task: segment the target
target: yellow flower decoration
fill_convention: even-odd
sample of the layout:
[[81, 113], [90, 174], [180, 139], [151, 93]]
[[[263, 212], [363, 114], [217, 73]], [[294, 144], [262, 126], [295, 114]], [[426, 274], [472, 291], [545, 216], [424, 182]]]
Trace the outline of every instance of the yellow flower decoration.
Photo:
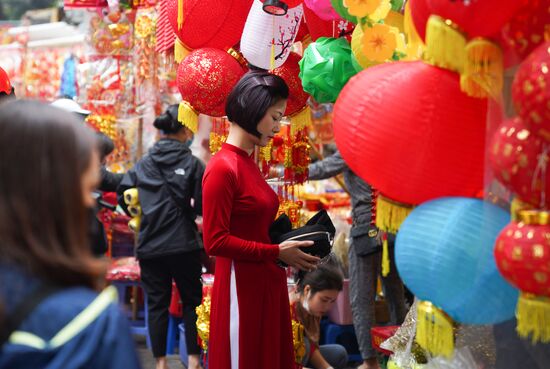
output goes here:
[[367, 27], [363, 29], [362, 48], [363, 53], [370, 61], [383, 62], [391, 58], [397, 46], [397, 38], [398, 32], [392, 31], [392, 27], [384, 24], [375, 24], [371, 27]]
[[375, 12], [380, 6], [384, 2], [389, 2], [389, 0], [344, 0], [343, 5], [347, 8], [349, 13], [354, 16], [361, 18], [365, 17]]
[[377, 22], [380, 20], [385, 19], [388, 15], [391, 9], [391, 4], [390, 0], [382, 0], [379, 5], [373, 12], [369, 13], [368, 12], [368, 16], [373, 22]]

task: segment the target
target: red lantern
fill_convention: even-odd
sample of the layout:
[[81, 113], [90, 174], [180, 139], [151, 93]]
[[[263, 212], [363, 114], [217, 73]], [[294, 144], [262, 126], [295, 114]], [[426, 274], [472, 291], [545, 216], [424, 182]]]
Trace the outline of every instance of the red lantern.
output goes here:
[[512, 87], [512, 96], [518, 113], [530, 126], [532, 132], [537, 135], [541, 136], [545, 139], [550, 142], [550, 42], [546, 42], [545, 44], [541, 45], [532, 53], [527, 58], [521, 65], [516, 74]]
[[[245, 22], [253, 0], [166, 0], [170, 23], [178, 37], [185, 46], [190, 49], [196, 49], [206, 47], [212, 47], [225, 50], [237, 44], [241, 37]], [[178, 1], [183, 8], [183, 12], [180, 16], [179, 20], [182, 24], [178, 25]]]
[[525, 0], [472, 0], [468, 1], [464, 0], [411, 0], [411, 13], [420, 36], [425, 39], [426, 24], [429, 17], [432, 14], [438, 15], [453, 22], [471, 38], [476, 37], [489, 37], [495, 35], [511, 18], [518, 9], [523, 5]]
[[289, 116], [301, 110], [306, 104], [309, 96], [303, 89], [301, 80], [299, 76], [300, 69], [298, 63], [302, 57], [292, 51], [284, 64], [278, 68], [274, 69], [272, 73], [279, 76], [284, 79], [289, 88], [289, 95], [285, 115]]
[[265, 12], [269, 14], [279, 16], [283, 16], [287, 13], [288, 9], [293, 8], [297, 6], [302, 3], [302, 0], [259, 0], [264, 4], [262, 7]]
[[522, 292], [518, 302], [516, 314], [518, 321], [517, 331], [521, 337], [530, 337], [534, 341], [550, 342], [550, 303], [550, 212], [546, 211], [527, 210], [519, 212], [519, 223], [513, 222], [503, 229], [497, 238], [494, 253], [497, 266], [502, 276]]
[[531, 133], [530, 129], [521, 118], [517, 117], [503, 123], [493, 137], [490, 147], [490, 164], [496, 178], [515, 194], [523, 201], [533, 205], [547, 208], [550, 204], [550, 170], [546, 170], [548, 159], [548, 151], [549, 145], [544, 143], [541, 138]]
[[326, 21], [320, 18], [310, 9], [306, 6], [303, 7], [304, 13], [304, 18], [312, 40], [315, 41], [321, 37], [335, 37], [333, 38], [345, 37], [351, 43], [351, 35], [355, 27], [353, 23], [343, 19], [341, 19], [330, 21]]
[[440, 196], [454, 196], [475, 197], [482, 188], [486, 111], [487, 100], [467, 97], [460, 89], [459, 75], [421, 62], [401, 62], [382, 64], [365, 70], [350, 79], [341, 92], [334, 107], [334, 129], [337, 146], [351, 169], [383, 194], [396, 201], [415, 205]]
[[192, 52], [179, 64], [177, 72], [177, 84], [183, 100], [190, 104], [196, 112], [212, 116], [219, 117], [225, 115], [225, 100], [239, 79], [244, 75], [245, 71], [239, 62], [232, 56], [228, 53], [214, 48], [202, 48]]
[[547, 0], [529, 0], [525, 6], [521, 8], [507, 24], [503, 28], [502, 34], [509, 47], [515, 50], [515, 51], [522, 60], [528, 55], [539, 45], [543, 42], [549, 40], [550, 36], [549, 28], [550, 22], [550, 7]]

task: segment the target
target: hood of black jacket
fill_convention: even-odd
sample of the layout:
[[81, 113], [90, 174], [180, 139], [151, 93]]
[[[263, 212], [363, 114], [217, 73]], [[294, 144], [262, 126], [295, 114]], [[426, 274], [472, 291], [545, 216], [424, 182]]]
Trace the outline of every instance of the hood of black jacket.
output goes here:
[[170, 167], [182, 162], [186, 156], [190, 154], [190, 149], [182, 142], [178, 140], [165, 138], [160, 140], [149, 150], [149, 154], [155, 162], [164, 167]]

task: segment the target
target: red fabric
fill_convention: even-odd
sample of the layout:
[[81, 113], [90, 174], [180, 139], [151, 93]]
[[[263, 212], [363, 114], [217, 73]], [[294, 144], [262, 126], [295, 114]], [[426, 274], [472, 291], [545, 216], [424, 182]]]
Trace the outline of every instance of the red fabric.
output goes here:
[[384, 341], [393, 336], [399, 327], [400, 326], [381, 326], [379, 327], [375, 327], [371, 328], [371, 342], [374, 349], [382, 354], [390, 356], [393, 353], [380, 347], [380, 346]]
[[203, 220], [205, 249], [209, 255], [217, 256], [211, 306], [211, 320], [209, 344], [209, 369], [231, 369], [230, 339], [229, 324], [230, 318], [230, 288], [231, 266], [234, 265], [240, 322], [239, 329], [239, 369], [292, 369], [294, 360], [288, 295], [285, 270], [276, 265], [278, 246], [271, 244], [268, 231], [278, 211], [278, 198], [262, 177], [253, 159], [243, 150], [225, 143], [219, 152], [212, 158], [207, 167], [203, 182]]
[[123, 257], [125, 258], [114, 259], [108, 269], [106, 275], [106, 279], [109, 281], [140, 281], [140, 269], [139, 264], [134, 257]]

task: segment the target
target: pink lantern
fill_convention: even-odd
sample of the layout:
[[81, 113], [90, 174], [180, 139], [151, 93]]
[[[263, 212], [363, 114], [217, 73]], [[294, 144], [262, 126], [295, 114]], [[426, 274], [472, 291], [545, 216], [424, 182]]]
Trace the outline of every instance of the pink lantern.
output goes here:
[[334, 9], [330, 0], [305, 0], [304, 2], [306, 6], [310, 9], [320, 18], [326, 21], [338, 20], [341, 18], [338, 13]]

